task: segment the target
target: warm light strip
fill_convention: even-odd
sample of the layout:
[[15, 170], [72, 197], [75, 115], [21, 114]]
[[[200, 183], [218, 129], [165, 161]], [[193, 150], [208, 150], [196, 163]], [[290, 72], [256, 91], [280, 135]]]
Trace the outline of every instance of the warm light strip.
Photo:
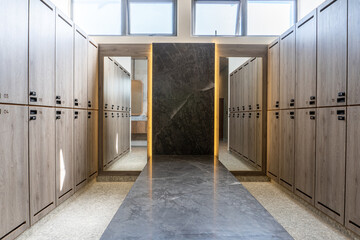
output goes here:
[[153, 47], [151, 43], [150, 48], [150, 53], [148, 57], [148, 87], [148, 94], [147, 98], [148, 104], [148, 117], [147, 136], [147, 151], [148, 159], [151, 160], [152, 156], [152, 87], [153, 87], [152, 83], [153, 55]]
[[219, 150], [219, 71], [219, 60], [218, 47], [216, 43], [215, 44], [215, 86], [214, 90], [215, 92], [214, 97], [215, 101], [214, 106], [215, 106], [214, 115], [214, 155], [217, 159], [218, 158]]

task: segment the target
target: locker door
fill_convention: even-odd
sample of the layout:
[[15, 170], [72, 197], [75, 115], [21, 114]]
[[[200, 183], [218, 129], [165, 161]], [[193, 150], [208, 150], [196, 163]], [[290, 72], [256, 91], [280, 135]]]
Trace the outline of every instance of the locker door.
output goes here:
[[18, 106], [0, 105], [0, 130], [1, 134], [0, 143], [0, 160], [1, 164], [0, 173], [1, 179], [0, 190], [1, 194], [0, 203], [0, 210], [1, 214], [0, 221], [0, 238], [2, 238], [9, 233], [8, 238], [14, 238], [29, 227], [29, 192], [28, 169], [28, 108], [23, 106]]
[[232, 104], [231, 111], [236, 111], [239, 103], [239, 99], [238, 101], [239, 96], [236, 93], [238, 85], [239, 85], [237, 81], [238, 80], [237, 77], [237, 73], [235, 70], [233, 77], [232, 83], [233, 85], [233, 89], [231, 89], [233, 95], [231, 96], [232, 98]]
[[315, 10], [301, 20], [296, 24], [296, 102], [295, 104], [297, 108], [316, 107], [316, 63], [317, 55], [316, 57], [317, 45], [317, 14], [316, 10]]
[[248, 92], [248, 108], [250, 111], [256, 109], [255, 103], [256, 99], [256, 93], [255, 89], [256, 83], [257, 69], [256, 58], [253, 58], [249, 63], [249, 73]]
[[238, 137], [240, 132], [240, 113], [236, 113], [238, 114], [235, 114], [235, 124], [234, 133], [235, 151], [239, 153], [240, 153], [240, 138]]
[[268, 108], [269, 110], [278, 109], [279, 107], [280, 95], [279, 97], [280, 85], [280, 75], [279, 77], [280, 71], [280, 48], [279, 39], [276, 40], [276, 41], [271, 44], [270, 45], [268, 49]]
[[256, 148], [256, 160], [255, 160], [258, 167], [262, 168], [262, 159], [263, 161], [262, 152], [263, 152], [262, 149], [263, 145], [262, 144], [263, 140], [262, 121], [262, 114], [259, 110], [259, 112], [256, 112], [256, 125], [255, 129], [256, 133], [256, 138], [255, 136], [256, 142], [255, 146]]
[[295, 77], [296, 79], [295, 70], [296, 66], [295, 61], [296, 46], [295, 37], [295, 27], [292, 27], [280, 37], [280, 109], [295, 108]]
[[262, 110], [263, 100], [263, 59], [261, 58], [256, 58], [257, 71], [256, 76], [255, 90], [256, 96], [255, 100], [256, 106], [256, 110]]
[[317, 57], [317, 99], [318, 97], [317, 106], [329, 106], [346, 105], [346, 92], [347, 70], [347, 0], [329, 0], [318, 7], [318, 25], [317, 36], [318, 40]]
[[249, 113], [244, 113], [243, 115], [243, 119], [242, 134], [243, 156], [248, 159], [249, 157], [249, 138], [248, 140], [249, 132]]
[[51, 108], [37, 107], [29, 107], [29, 113], [30, 117], [29, 124], [29, 150], [30, 184], [30, 220], [32, 225], [53, 209], [55, 208], [55, 158], [56, 154], [55, 143], [55, 109]]
[[55, 7], [49, 0], [30, 0], [29, 32], [29, 103], [33, 105], [55, 106], [55, 27]]
[[88, 74], [87, 65], [87, 56], [88, 42], [86, 34], [75, 25], [74, 40], [75, 38], [74, 53], [74, 108], [87, 108], [88, 104], [87, 103], [87, 72]]
[[309, 203], [314, 205], [314, 194], [315, 180], [316, 146], [316, 109], [296, 109], [295, 130], [295, 194], [297, 195]]
[[360, 31], [360, 18], [359, 14], [360, 8], [360, 2], [357, 0], [349, 0], [348, 2], [349, 6], [348, 11], [348, 95], [349, 93], [348, 100], [348, 104], [352, 105], [353, 104], [360, 104], [360, 97], [358, 93], [360, 92], [360, 85], [359, 81], [360, 71], [359, 67], [360, 63], [360, 43], [359, 39]]
[[98, 109], [98, 46], [93, 40], [89, 40], [88, 47], [88, 91], [87, 96], [88, 94], [88, 108], [91, 109]]
[[114, 97], [116, 93], [115, 90], [115, 84], [114, 86], [115, 80], [115, 67], [114, 60], [110, 58], [109, 71], [109, 78], [108, 87], [109, 103], [108, 108], [109, 110], [113, 110], [115, 105], [114, 102]]
[[238, 77], [239, 85], [237, 94], [239, 95], [240, 111], [245, 111], [245, 98], [244, 91], [245, 93], [244, 86], [245, 88], [244, 79], [244, 71], [245, 71], [243, 67], [241, 67], [238, 72]]
[[268, 137], [267, 146], [267, 168], [268, 176], [274, 180], [278, 182], [279, 174], [279, 145], [280, 141], [279, 134], [280, 129], [279, 122], [279, 112], [272, 111], [268, 111], [268, 118], [267, 139]]
[[344, 223], [345, 171], [345, 157], [346, 125], [345, 108], [339, 107], [335, 108], [319, 108], [317, 112], [317, 121], [316, 125], [317, 130], [316, 139], [316, 183], [315, 206], [337, 221], [342, 224]]
[[87, 145], [88, 167], [88, 174], [89, 178], [91, 178], [97, 175], [98, 169], [98, 111], [88, 111], [87, 128]]
[[243, 136], [244, 127], [245, 113], [241, 113], [240, 116], [240, 118], [238, 120], [239, 124], [239, 128], [236, 135], [239, 140], [239, 153], [242, 155], [244, 155], [244, 134]]
[[110, 109], [108, 108], [110, 104], [109, 101], [109, 92], [110, 70], [109, 72], [111, 62], [109, 58], [107, 57], [104, 58], [104, 63], [103, 88], [103, 99], [104, 109], [106, 110]]
[[109, 145], [108, 141], [109, 137], [108, 138], [109, 132], [109, 116], [108, 112], [104, 112], [103, 119], [103, 155], [103, 166], [104, 168], [107, 166], [108, 162], [109, 155], [108, 150], [109, 147], [107, 146]]
[[236, 132], [235, 130], [236, 126], [236, 122], [235, 115], [233, 112], [231, 115], [231, 132], [230, 130], [231, 134], [230, 132], [231, 136], [231, 146], [232, 150], [235, 150], [235, 146]]
[[243, 84], [243, 88], [242, 92], [243, 94], [244, 104], [243, 102], [245, 109], [243, 110], [249, 110], [249, 83], [250, 71], [249, 62], [248, 62], [244, 65], [243, 70], [243, 80], [242, 78]]
[[73, 109], [56, 109], [56, 201], [57, 205], [62, 203], [74, 193], [74, 172], [73, 149]]
[[1, 31], [0, 40], [1, 44], [0, 59], [1, 64], [0, 65], [0, 103], [8, 103], [27, 104], [28, 102], [27, 98], [28, 90], [28, 45], [28, 0], [13, 0], [11, 1], [1, 1], [0, 16], [1, 16], [0, 33]]
[[295, 112], [292, 110], [281, 110], [280, 113], [280, 141], [279, 150], [280, 154], [279, 163], [279, 180], [280, 184], [289, 190], [293, 192], [294, 174], [294, 158], [295, 138], [294, 133], [295, 135]]
[[116, 62], [115, 61], [114, 76], [114, 106], [113, 110], [117, 110], [120, 109], [121, 95], [120, 93], [119, 95], [121, 88], [121, 79], [122, 71], [120, 68], [119, 64]]
[[[126, 150], [126, 143], [125, 134], [122, 135], [122, 141], [123, 139], [121, 146], [122, 144], [122, 152], [125, 152]], [[125, 113], [122, 113], [122, 124], [121, 124], [123, 129], [125, 130], [126, 124]]]
[[123, 139], [122, 140], [123, 130], [121, 126], [121, 116], [120, 112], [115, 113], [117, 114], [117, 127], [118, 137], [119, 135], [118, 140], [117, 146], [118, 150], [118, 155], [121, 155], [122, 154], [121, 147], [121, 142]]
[[67, 107], [72, 107], [73, 105], [72, 101], [73, 101], [73, 58], [74, 42], [73, 33], [74, 29], [73, 26], [73, 22], [58, 10], [57, 9], [56, 20], [56, 84], [56, 106]]
[[248, 115], [248, 133], [247, 137], [248, 143], [248, 157], [249, 161], [255, 165], [256, 165], [256, 154], [255, 139], [256, 135], [255, 134], [256, 130], [255, 119], [256, 119], [255, 112], [249, 112]]
[[86, 184], [88, 174], [87, 157], [87, 111], [83, 110], [74, 110], [74, 151], [75, 173], [75, 190], [78, 190]]
[[346, 166], [346, 201], [345, 226], [357, 233], [360, 234], [360, 210], [359, 206], [360, 192], [360, 187], [358, 179], [360, 178], [360, 160], [359, 162], [360, 151], [358, 145], [360, 138], [359, 130], [360, 118], [360, 107], [347, 107], [348, 114], [347, 125], [347, 155]]

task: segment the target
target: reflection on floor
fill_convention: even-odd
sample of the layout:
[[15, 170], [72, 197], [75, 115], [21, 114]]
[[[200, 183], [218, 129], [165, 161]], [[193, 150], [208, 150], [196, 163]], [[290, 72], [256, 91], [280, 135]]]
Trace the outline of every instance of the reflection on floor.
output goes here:
[[109, 166], [106, 170], [109, 171], [142, 171], [144, 168], [147, 162], [147, 148], [145, 147], [132, 147], [130, 152], [123, 157], [119, 159], [114, 161], [114, 163]]
[[219, 144], [219, 161], [230, 171], [257, 171], [257, 169], [244, 160], [243, 160], [239, 157], [237, 157], [229, 152], [227, 149], [227, 142], [220, 141]]

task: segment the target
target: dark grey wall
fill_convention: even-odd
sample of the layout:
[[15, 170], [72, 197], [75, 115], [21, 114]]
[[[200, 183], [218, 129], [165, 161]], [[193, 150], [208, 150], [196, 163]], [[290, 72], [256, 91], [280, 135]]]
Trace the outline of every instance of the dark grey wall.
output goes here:
[[214, 137], [214, 69], [215, 45], [213, 44], [157, 43], [153, 45], [153, 153], [155, 155], [213, 155]]

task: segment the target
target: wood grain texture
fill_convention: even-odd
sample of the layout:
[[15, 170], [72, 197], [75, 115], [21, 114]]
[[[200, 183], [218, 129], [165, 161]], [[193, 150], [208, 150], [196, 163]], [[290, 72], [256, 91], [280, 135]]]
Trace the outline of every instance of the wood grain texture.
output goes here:
[[267, 91], [268, 105], [268, 109], [271, 110], [278, 109], [278, 107], [277, 106], [280, 100], [280, 94], [279, 96], [280, 86], [280, 43], [278, 38], [276, 41], [269, 45], [268, 54], [268, 78], [267, 85], [268, 93]]
[[267, 45], [263, 44], [219, 44], [217, 45], [219, 57], [253, 57], [266, 56], [267, 50]]
[[74, 112], [74, 154], [75, 170], [74, 168], [75, 174], [75, 191], [77, 191], [86, 184], [86, 180], [88, 176], [88, 171], [87, 148], [87, 110], [73, 110]]
[[360, 37], [359, 39], [360, 31], [360, 14], [359, 16], [360, 8], [360, 2], [356, 0], [348, 0], [349, 7], [348, 8], [348, 105], [356, 104], [360, 104], [360, 70], [359, 66], [360, 64]]
[[56, 94], [56, 98], [61, 98], [56, 100], [56, 106], [63, 107], [73, 107], [73, 87], [74, 83], [73, 79], [74, 59], [74, 29], [73, 22], [57, 9], [56, 16], [56, 88], [55, 90]]
[[56, 146], [56, 204], [57, 206], [63, 202], [67, 199], [73, 194], [75, 189], [74, 182], [74, 175], [73, 136], [73, 109], [56, 109]]
[[[304, 200], [313, 205], [314, 205], [315, 201], [315, 178], [316, 156], [316, 109], [296, 109], [295, 130], [295, 191], [294, 189], [295, 194], [302, 198]], [[309, 115], [312, 111], [315, 115]]]
[[147, 133], [147, 121], [132, 121], [131, 124], [131, 133], [134, 134], [142, 134]]
[[346, 96], [347, 81], [347, 0], [328, 0], [318, 7], [318, 30], [317, 34], [318, 40], [317, 57], [317, 106], [337, 106], [346, 105], [346, 97], [343, 102], [338, 102], [338, 93], [343, 92]]
[[267, 176], [268, 176], [272, 179], [277, 182], [279, 181], [279, 157], [280, 131], [280, 122], [279, 118], [277, 118], [278, 111], [268, 111], [268, 115], [267, 120], [268, 118], [267, 135], [268, 139], [267, 144]]
[[5, 103], [28, 104], [28, 0], [13, 0], [11, 1], [1, 1], [0, 16], [1, 16], [0, 31], [1, 32], [0, 39], [1, 46], [0, 57], [0, 83], [0, 103]]
[[256, 114], [255, 125], [256, 123], [255, 131], [256, 131], [255, 135], [256, 143], [256, 161], [257, 166], [261, 168], [262, 167], [263, 157], [263, 127], [263, 123], [262, 113], [261, 111], [257, 111]]
[[[74, 94], [74, 108], [87, 108], [88, 104], [87, 91], [87, 76], [88, 72], [87, 65], [88, 60], [87, 59], [88, 43], [87, 36], [83, 33], [81, 29], [75, 25], [74, 38], [75, 43], [74, 44], [74, 90], [73, 88]], [[75, 104], [76, 99], [79, 105]]]
[[93, 111], [88, 111], [87, 128], [87, 148], [88, 170], [88, 177], [92, 178], [97, 176], [98, 168], [98, 111], [91, 110]]
[[360, 136], [359, 132], [360, 126], [360, 107], [348, 107], [347, 110], [348, 123], [347, 126], [347, 139], [346, 180], [346, 199], [345, 226], [360, 235], [360, 206], [359, 202], [360, 196], [360, 184], [359, 180], [360, 176], [360, 160], [359, 162], [360, 150], [358, 144], [360, 140]]
[[87, 92], [88, 100], [88, 109], [97, 109], [99, 108], [98, 103], [98, 64], [99, 63], [98, 58], [98, 46], [93, 40], [89, 40], [88, 45], [88, 77], [87, 88], [88, 94]]
[[[296, 99], [295, 106], [298, 108], [312, 107], [316, 107], [316, 89], [317, 69], [316, 65], [317, 57], [316, 53], [317, 49], [317, 11], [315, 10], [308, 15], [296, 24]], [[315, 97], [315, 99], [311, 100], [311, 97]], [[314, 101], [312, 105], [310, 101]]]
[[120, 57], [122, 56], [127, 57], [131, 56], [132, 57], [149, 57], [151, 52], [151, 44], [99, 44], [100, 53], [100, 57], [110, 56]]
[[263, 69], [263, 58], [256, 58], [254, 64], [256, 64], [256, 71], [254, 74], [256, 75], [255, 80], [255, 86], [254, 84], [256, 95], [255, 100], [255, 104], [254, 109], [258, 110], [262, 110], [263, 102], [263, 98], [267, 98], [264, 96], [263, 89], [263, 85], [264, 87], [263, 80], [264, 82]]
[[[316, 137], [316, 183], [315, 206], [340, 223], [344, 225], [344, 209], [345, 187], [345, 159], [346, 137], [346, 120], [339, 120], [338, 117], [345, 117], [346, 108], [342, 107], [338, 107], [334, 108], [320, 108], [317, 110]], [[345, 114], [338, 115], [336, 111], [343, 111]]]
[[[28, 107], [20, 106], [0, 105], [0, 131], [1, 135], [0, 142], [0, 160], [1, 164], [0, 173], [0, 191], [2, 196], [0, 198], [0, 211], [1, 215], [0, 220], [0, 237], [2, 240], [5, 235], [7, 235], [7, 239], [13, 239], [26, 229], [29, 227], [29, 191], [28, 168]], [[18, 230], [14, 230], [19, 226]]]
[[[36, 120], [29, 120], [29, 144], [30, 192], [30, 220], [32, 225], [53, 209], [55, 208], [55, 164], [55, 158], [56, 154], [55, 143], [55, 108], [37, 107], [29, 107], [29, 113], [30, 117], [36, 117]], [[32, 114], [32, 111], [37, 111], [37, 114]]]
[[295, 55], [296, 51], [295, 32], [295, 26], [294, 26], [280, 36], [280, 109], [295, 108], [295, 103], [291, 101], [295, 99], [295, 86], [296, 70]]
[[55, 6], [50, 2], [46, 0], [30, 0], [29, 33], [29, 91], [35, 91], [37, 100], [35, 103], [31, 100], [33, 96], [30, 96], [29, 104], [34, 105], [55, 106], [55, 27]]
[[252, 165], [256, 165], [256, 148], [258, 147], [256, 144], [256, 113], [254, 112], [249, 112], [248, 115], [248, 126], [245, 127], [248, 128], [248, 134], [246, 140], [248, 143], [248, 159], [251, 163]]
[[242, 75], [241, 76], [241, 80], [243, 84], [241, 86], [242, 89], [241, 92], [243, 96], [243, 103], [244, 109], [242, 110], [249, 111], [249, 98], [250, 92], [249, 94], [250, 76], [250, 69], [249, 62], [248, 62], [243, 65], [243, 69], [241, 71]]

